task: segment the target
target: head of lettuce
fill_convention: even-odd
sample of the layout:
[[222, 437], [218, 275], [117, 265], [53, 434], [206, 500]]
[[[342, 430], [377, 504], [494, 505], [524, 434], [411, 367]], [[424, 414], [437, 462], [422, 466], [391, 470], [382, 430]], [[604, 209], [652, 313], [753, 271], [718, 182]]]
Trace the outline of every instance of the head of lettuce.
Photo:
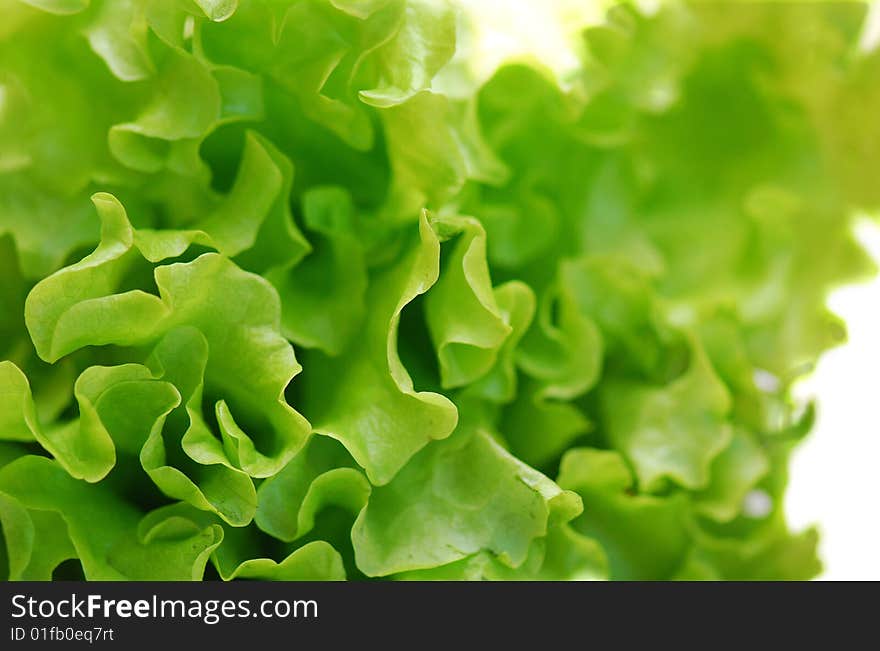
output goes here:
[[7, 579], [171, 580], [230, 579], [804, 579], [817, 574], [816, 532], [790, 533], [781, 508], [789, 451], [811, 429], [813, 408], [793, 401], [790, 387], [845, 331], [823, 304], [828, 289], [872, 271], [852, 236], [852, 214], [880, 205], [880, 51], [864, 45], [867, 5], [858, 3], [675, 3], [650, 12], [628, 4], [613, 6], [580, 36], [581, 65], [562, 80], [536, 62], [509, 63], [483, 79], [470, 72], [467, 9], [439, 0], [0, 0], [0, 577]]

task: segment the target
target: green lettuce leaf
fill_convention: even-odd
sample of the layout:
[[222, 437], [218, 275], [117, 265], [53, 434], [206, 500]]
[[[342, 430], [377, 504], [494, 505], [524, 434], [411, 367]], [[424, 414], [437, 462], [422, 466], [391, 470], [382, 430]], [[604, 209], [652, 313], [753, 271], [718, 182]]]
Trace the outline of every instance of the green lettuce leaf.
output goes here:
[[314, 370], [309, 381], [303, 388], [303, 409], [316, 431], [340, 440], [374, 485], [387, 484], [415, 453], [432, 440], [446, 438], [451, 434], [458, 420], [457, 409], [449, 399], [437, 393], [414, 390], [411, 377], [401, 363], [397, 349], [397, 332], [401, 313], [405, 306], [436, 283], [439, 273], [440, 241], [424, 213], [419, 222], [417, 238], [410, 252], [395, 264], [377, 271], [366, 293], [367, 316], [360, 336], [343, 355], [334, 359], [314, 353], [306, 358]]
[[568, 521], [580, 512], [581, 503], [575, 494], [562, 490], [547, 478], [510, 455], [477, 423], [463, 423], [452, 438], [432, 444], [420, 453], [387, 485], [375, 489], [351, 531], [358, 567], [369, 576], [379, 576], [448, 564], [484, 550], [490, 553], [506, 566], [516, 568], [526, 561], [532, 541], [545, 536], [551, 525]]

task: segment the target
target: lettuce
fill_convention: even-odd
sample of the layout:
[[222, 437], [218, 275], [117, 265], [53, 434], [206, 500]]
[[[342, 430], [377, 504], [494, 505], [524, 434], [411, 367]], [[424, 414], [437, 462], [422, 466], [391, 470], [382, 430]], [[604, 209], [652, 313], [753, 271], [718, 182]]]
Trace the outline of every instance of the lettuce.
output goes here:
[[78, 573], [88, 580], [338, 580], [807, 579], [819, 572], [816, 531], [790, 532], [782, 508], [789, 454], [812, 426], [813, 406], [796, 403], [790, 390], [825, 350], [843, 340], [846, 328], [824, 305], [829, 289], [875, 271], [853, 236], [854, 214], [878, 209], [880, 52], [858, 46], [868, 7], [862, 3], [676, 3], [649, 10], [640, 3], [614, 5], [580, 32], [578, 67], [560, 74], [523, 59], [479, 77], [467, 7], [440, 0], [0, 0], [0, 418], [0, 578], [43, 581]]

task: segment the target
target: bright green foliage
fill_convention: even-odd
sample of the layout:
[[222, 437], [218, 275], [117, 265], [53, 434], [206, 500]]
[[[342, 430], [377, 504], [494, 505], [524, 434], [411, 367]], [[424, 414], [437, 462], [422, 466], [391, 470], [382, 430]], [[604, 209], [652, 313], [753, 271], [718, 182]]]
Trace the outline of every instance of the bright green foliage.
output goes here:
[[668, 3], [652, 13], [623, 3], [582, 33], [581, 66], [561, 80], [535, 63], [511, 63], [484, 80], [467, 73], [467, 13], [443, 0], [0, 0], [0, 578], [47, 580], [76, 564], [87, 579], [483, 579], [803, 579], [818, 573], [815, 532], [790, 533], [781, 508], [789, 452], [812, 425], [812, 408], [794, 404], [790, 388], [845, 331], [823, 305], [829, 289], [873, 271], [852, 234], [853, 214], [880, 209], [880, 52], [859, 47], [867, 6], [860, 3]]

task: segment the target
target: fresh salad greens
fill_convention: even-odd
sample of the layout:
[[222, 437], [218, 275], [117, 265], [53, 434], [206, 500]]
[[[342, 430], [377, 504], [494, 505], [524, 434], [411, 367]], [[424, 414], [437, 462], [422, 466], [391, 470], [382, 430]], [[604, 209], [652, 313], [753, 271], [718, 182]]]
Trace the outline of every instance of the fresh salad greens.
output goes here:
[[873, 272], [852, 234], [854, 215], [880, 205], [880, 51], [865, 43], [867, 3], [623, 3], [581, 33], [581, 66], [561, 78], [535, 61], [510, 62], [484, 80], [471, 73], [467, 9], [441, 0], [0, 0], [0, 577], [13, 580], [365, 579], [805, 579], [817, 574], [816, 531], [790, 532], [782, 508], [789, 452], [811, 428], [814, 406], [794, 401], [790, 388], [846, 330], [824, 305], [828, 289]]

